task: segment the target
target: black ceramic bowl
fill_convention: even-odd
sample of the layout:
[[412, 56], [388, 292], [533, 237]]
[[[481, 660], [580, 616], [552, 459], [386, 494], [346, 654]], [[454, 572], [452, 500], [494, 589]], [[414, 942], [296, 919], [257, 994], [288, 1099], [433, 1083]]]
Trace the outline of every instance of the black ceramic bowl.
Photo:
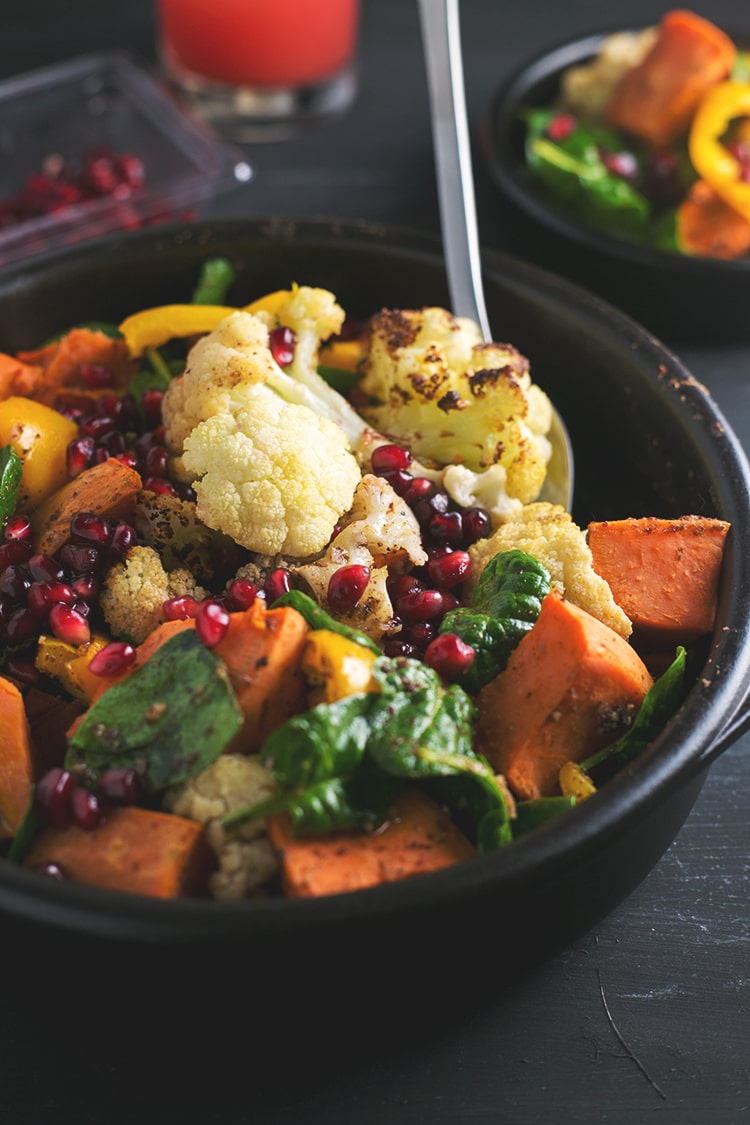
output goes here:
[[[577, 459], [576, 520], [636, 515], [711, 514], [731, 521], [716, 629], [700, 675], [675, 719], [641, 758], [585, 803], [506, 848], [449, 870], [365, 891], [314, 900], [244, 902], [162, 901], [51, 881], [0, 859], [0, 903], [5, 941], [17, 926], [46, 938], [59, 960], [62, 941], [124, 946], [172, 966], [181, 950], [193, 974], [208, 963], [215, 974], [218, 948], [226, 964], [258, 954], [273, 981], [303, 954], [322, 973], [323, 958], [382, 964], [420, 965], [441, 942], [465, 955], [488, 938], [491, 963], [542, 956], [590, 928], [637, 885], [669, 845], [699, 792], [707, 766], [735, 732], [726, 731], [741, 712], [750, 679], [750, 470], [729, 427], [705, 391], [672, 355], [643, 330], [604, 302], [542, 271], [501, 255], [486, 255], [488, 311], [500, 337], [516, 344], [530, 359], [535, 380], [549, 392], [568, 423]], [[448, 300], [439, 244], [428, 238], [366, 225], [280, 218], [165, 228], [119, 237], [10, 270], [0, 277], [0, 349], [28, 347], [76, 322], [119, 319], [141, 307], [187, 299], [202, 261], [209, 255], [227, 255], [239, 271], [231, 297], [237, 304], [294, 281], [329, 287], [351, 315], [363, 316], [380, 308], [445, 304]]]
[[564, 71], [593, 59], [603, 39], [617, 28], [565, 43], [523, 64], [497, 88], [479, 124], [479, 139], [489, 172], [499, 191], [500, 217], [510, 250], [600, 293], [656, 334], [674, 341], [713, 341], [750, 339], [750, 320], [746, 311], [750, 296], [750, 259], [723, 261], [658, 250], [603, 231], [563, 210], [533, 177], [524, 163], [524, 110], [555, 103]]

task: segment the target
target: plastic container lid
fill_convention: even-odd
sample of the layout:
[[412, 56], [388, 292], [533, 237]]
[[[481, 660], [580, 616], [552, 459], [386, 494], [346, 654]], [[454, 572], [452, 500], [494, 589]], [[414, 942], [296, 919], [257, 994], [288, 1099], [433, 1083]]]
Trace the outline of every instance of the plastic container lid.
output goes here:
[[[205, 125], [190, 117], [146, 70], [127, 55], [119, 52], [84, 56], [0, 81], [0, 265], [111, 232], [177, 218], [201, 202], [252, 179], [253, 170], [241, 154], [214, 135]], [[144, 173], [142, 185], [121, 181], [107, 194], [95, 195], [91, 177], [92, 163], [97, 154], [105, 159], [99, 170], [107, 171], [107, 162], [127, 156], [136, 158], [129, 166], [137, 172], [139, 161]], [[46, 191], [50, 198], [43, 206], [56, 208], [39, 215]], [[74, 188], [59, 188], [68, 181]]]

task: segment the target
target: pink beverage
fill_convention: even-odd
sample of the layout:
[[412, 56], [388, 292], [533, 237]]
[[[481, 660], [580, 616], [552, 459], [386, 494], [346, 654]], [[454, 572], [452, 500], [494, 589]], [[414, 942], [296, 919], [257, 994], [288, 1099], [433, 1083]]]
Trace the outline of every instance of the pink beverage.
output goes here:
[[[170, 77], [187, 92], [203, 98], [207, 116], [212, 116], [206, 90], [216, 99], [222, 90], [233, 103], [235, 115], [244, 113], [267, 119], [292, 115], [295, 94], [298, 114], [304, 93], [305, 112], [309, 112], [317, 92], [330, 109], [342, 108], [353, 96], [352, 68], [358, 33], [359, 0], [158, 0], [162, 58]], [[245, 92], [242, 98], [228, 94], [231, 89]], [[346, 88], [332, 93], [343, 79]], [[252, 110], [253, 95], [257, 100], [257, 110]], [[287, 94], [287, 102], [279, 101], [279, 95]], [[342, 106], [335, 105], [337, 96]]]

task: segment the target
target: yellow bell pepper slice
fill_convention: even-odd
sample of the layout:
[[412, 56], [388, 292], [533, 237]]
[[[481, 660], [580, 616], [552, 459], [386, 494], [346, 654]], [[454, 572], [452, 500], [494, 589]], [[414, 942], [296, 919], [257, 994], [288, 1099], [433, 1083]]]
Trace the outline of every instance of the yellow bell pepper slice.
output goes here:
[[750, 221], [750, 184], [741, 180], [741, 165], [721, 140], [735, 118], [750, 118], [750, 83], [723, 81], [712, 87], [702, 100], [691, 125], [688, 141], [688, 149], [691, 161], [698, 175], [731, 207]]
[[302, 671], [311, 686], [310, 701], [313, 706], [321, 702], [332, 703], [354, 694], [380, 690], [377, 682], [372, 678], [371, 671], [376, 656], [374, 652], [338, 633], [325, 629], [311, 631], [307, 636], [302, 658]]
[[78, 426], [56, 410], [34, 400], [20, 396], [12, 396], [0, 401], [0, 447], [10, 445], [22, 460], [23, 466], [18, 498], [18, 509], [31, 511], [67, 481], [66, 454], [68, 444], [78, 435]]
[[[212, 332], [225, 317], [238, 310], [234, 307], [196, 304], [175, 304], [152, 307], [132, 314], [120, 323], [119, 328], [133, 357], [141, 356], [148, 347], [158, 347], [175, 338], [185, 338]], [[263, 311], [275, 316], [293, 293], [289, 290], [278, 290], [256, 300], [240, 310], [254, 314]]]
[[364, 340], [355, 338], [350, 340], [333, 340], [330, 344], [326, 344], [320, 349], [319, 358], [322, 365], [347, 371], [356, 372], [360, 361], [364, 355]]
[[52, 635], [43, 634], [39, 640], [35, 657], [35, 667], [44, 674], [56, 679], [70, 695], [85, 702], [90, 702], [96, 688], [101, 687], [101, 678], [93, 676], [88, 670], [88, 665], [92, 657], [109, 643], [110, 638], [96, 633], [88, 643], [78, 646], [73, 646]]
[[596, 793], [596, 786], [576, 762], [569, 761], [562, 766], [559, 772], [559, 781], [562, 795], [568, 797], [574, 797], [576, 803], [588, 798]]

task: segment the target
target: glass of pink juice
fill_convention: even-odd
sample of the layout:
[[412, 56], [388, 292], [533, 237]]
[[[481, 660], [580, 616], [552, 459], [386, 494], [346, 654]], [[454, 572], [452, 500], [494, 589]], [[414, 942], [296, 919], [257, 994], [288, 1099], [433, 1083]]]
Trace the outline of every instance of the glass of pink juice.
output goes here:
[[356, 93], [355, 63], [359, 17], [359, 0], [156, 0], [162, 62], [168, 77], [195, 110], [225, 135], [239, 141], [282, 139], [347, 108]]

